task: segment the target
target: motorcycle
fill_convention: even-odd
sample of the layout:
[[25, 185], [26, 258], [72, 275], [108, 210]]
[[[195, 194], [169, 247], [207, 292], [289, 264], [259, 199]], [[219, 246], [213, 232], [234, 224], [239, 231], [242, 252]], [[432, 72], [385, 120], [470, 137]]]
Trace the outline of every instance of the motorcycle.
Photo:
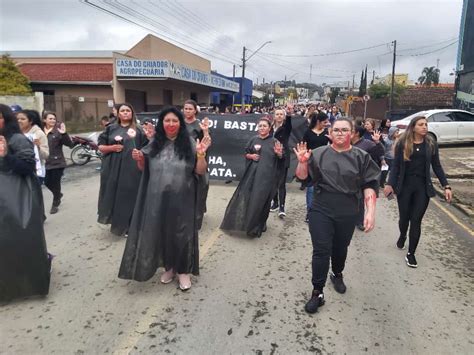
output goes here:
[[93, 134], [88, 137], [72, 136], [71, 139], [75, 145], [71, 152], [70, 158], [74, 165], [84, 165], [94, 158], [98, 159], [102, 159], [102, 154], [99, 150], [98, 145], [91, 138]]

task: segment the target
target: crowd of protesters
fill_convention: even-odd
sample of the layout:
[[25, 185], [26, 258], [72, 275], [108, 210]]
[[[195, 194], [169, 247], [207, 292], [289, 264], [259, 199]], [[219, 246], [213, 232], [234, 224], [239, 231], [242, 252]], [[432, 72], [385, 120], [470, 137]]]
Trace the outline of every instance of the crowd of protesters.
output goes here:
[[[421, 221], [434, 192], [430, 176], [431, 166], [445, 190], [446, 200], [451, 201], [452, 194], [439, 160], [438, 146], [427, 134], [427, 120], [421, 116], [414, 119], [403, 134], [386, 119], [378, 127], [375, 119], [355, 120], [344, 117], [335, 105], [288, 105], [272, 109], [256, 109], [253, 113], [262, 115], [258, 120], [258, 134], [250, 139], [241, 149], [247, 167], [226, 209], [221, 226], [222, 230], [242, 232], [251, 237], [261, 237], [267, 230], [267, 221], [271, 211], [277, 211], [280, 218], [286, 218], [286, 186], [288, 175], [297, 177], [306, 191], [306, 217], [313, 246], [312, 259], [312, 294], [304, 309], [313, 314], [325, 303], [323, 292], [330, 267], [330, 279], [336, 291], [344, 294], [346, 290], [343, 276], [349, 244], [356, 228], [369, 233], [374, 227], [376, 202], [380, 186], [384, 189], [384, 195], [391, 200], [396, 194], [399, 210], [399, 233], [396, 246], [402, 250], [408, 237], [409, 247], [405, 259], [408, 266], [418, 267], [415, 254], [421, 235]], [[164, 108], [160, 113], [156, 124], [149, 122], [139, 123], [132, 105], [124, 102], [115, 106], [110, 116], [100, 120], [104, 129], [97, 142], [103, 155], [98, 202], [98, 223], [111, 224], [111, 233], [128, 238], [119, 270], [119, 278], [147, 281], [162, 267], [161, 283], [168, 284], [176, 278], [182, 291], [191, 289], [191, 275], [199, 275], [199, 249], [198, 234], [203, 224], [209, 185], [207, 152], [212, 143], [208, 119], [198, 120], [197, 115], [199, 108], [195, 101], [187, 100], [182, 111], [174, 107]], [[0, 105], [0, 205], [5, 207], [0, 217], [0, 229], [5, 232], [0, 239], [0, 301], [31, 295], [48, 294], [52, 256], [47, 251], [43, 226], [45, 215], [41, 183], [54, 194], [50, 214], [58, 213], [62, 198], [61, 181], [66, 164], [62, 148], [73, 144], [64, 124], [54, 112], [44, 112], [42, 116], [36, 111], [17, 109], [15, 113], [7, 105]], [[289, 143], [294, 115], [305, 117], [307, 125], [302, 141], [291, 152]], [[291, 154], [295, 154], [298, 164], [295, 171], [289, 171]], [[24, 224], [14, 222], [20, 214], [30, 216]], [[15, 197], [11, 191], [21, 191]]]

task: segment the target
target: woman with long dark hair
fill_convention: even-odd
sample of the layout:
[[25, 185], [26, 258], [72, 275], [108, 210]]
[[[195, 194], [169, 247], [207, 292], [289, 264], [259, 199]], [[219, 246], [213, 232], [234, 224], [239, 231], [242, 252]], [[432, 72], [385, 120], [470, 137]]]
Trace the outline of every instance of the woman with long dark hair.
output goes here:
[[337, 293], [346, 293], [346, 288], [342, 273], [344, 269], [349, 245], [356, 225], [359, 211], [359, 200], [365, 200], [366, 212], [364, 219], [365, 232], [373, 229], [375, 221], [375, 215], [376, 193], [380, 171], [376, 164], [367, 153], [351, 146], [351, 136], [353, 129], [353, 122], [344, 118], [334, 121], [330, 132], [332, 144], [320, 147], [312, 151], [307, 149], [306, 143], [298, 144], [295, 150], [298, 160], [296, 175], [299, 179], [304, 180], [310, 176], [314, 186], [314, 194], [311, 208], [309, 214], [309, 228], [313, 245], [312, 268], [312, 277], [313, 291], [310, 299], [305, 306], [306, 313], [314, 313], [325, 303], [323, 291], [331, 262], [332, 271], [330, 278]]
[[[315, 113], [310, 116], [311, 118], [310, 124], [308, 128], [303, 137], [303, 142], [305, 142], [309, 150], [313, 150], [319, 147], [327, 145], [330, 143], [329, 133], [328, 129], [329, 121], [329, 117], [323, 112], [318, 112], [320, 113]], [[309, 223], [309, 211], [312, 203], [314, 187], [311, 181], [306, 181], [306, 198], [307, 212], [305, 220], [306, 223]]]
[[210, 144], [209, 137], [194, 141], [189, 135], [182, 113], [173, 107], [163, 109], [160, 113], [153, 141], [141, 150], [135, 149], [132, 154], [139, 168], [143, 171], [133, 216], [119, 274], [120, 278], [145, 281], [151, 278], [159, 267], [164, 267], [165, 271], [161, 277], [161, 283], [169, 284], [177, 273], [181, 290], [186, 291], [191, 287], [190, 274], [199, 275], [199, 251], [197, 217], [197, 201], [196, 197], [197, 175], [204, 175], [207, 169], [206, 151]]
[[408, 252], [405, 259], [408, 266], [414, 268], [418, 266], [415, 254], [421, 235], [421, 227], [422, 219], [428, 206], [430, 197], [434, 197], [435, 193], [430, 174], [431, 167], [444, 189], [446, 201], [450, 202], [452, 198], [452, 192], [439, 159], [439, 153], [437, 144], [428, 134], [428, 122], [424, 116], [418, 116], [411, 121], [406, 130], [400, 137], [395, 146], [395, 153], [388, 181], [384, 189], [385, 196], [396, 195], [399, 209], [399, 228], [400, 234], [396, 244], [399, 249], [404, 249], [409, 226], [409, 243]]
[[0, 302], [8, 301], [14, 298], [36, 295], [47, 295], [49, 290], [51, 261], [47, 252], [43, 226], [43, 203], [41, 189], [35, 174], [35, 157], [32, 142], [21, 133], [18, 123], [11, 109], [7, 105], [0, 104], [0, 247]]
[[98, 222], [102, 224], [111, 224], [111, 232], [118, 236], [123, 236], [127, 233], [132, 215], [141, 174], [132, 157], [132, 150], [136, 148], [141, 149], [147, 142], [146, 136], [138, 125], [133, 108], [130, 104], [124, 103], [119, 105], [117, 122], [108, 125], [98, 138], [99, 149], [104, 155], [102, 160], [98, 209]]
[[[209, 121], [206, 116], [201, 122], [196, 116], [198, 112], [198, 108], [197, 103], [193, 100], [186, 100], [184, 104], [183, 110], [186, 127], [190, 136], [196, 141], [208, 137], [210, 143], [211, 139], [209, 132]], [[206, 173], [202, 175], [198, 175], [198, 185], [197, 190], [198, 210], [197, 221], [198, 229], [201, 229], [204, 215], [207, 211], [207, 207], [206, 203], [209, 189], [209, 173], [207, 170]]]
[[61, 181], [64, 171], [67, 166], [63, 151], [63, 146], [73, 147], [74, 144], [66, 131], [66, 127], [64, 123], [58, 121], [56, 113], [48, 111], [43, 112], [44, 132], [48, 139], [49, 155], [46, 161], [45, 166], [46, 171], [44, 183], [47, 188], [52, 192], [53, 196], [52, 206], [50, 210], [51, 215], [57, 213], [63, 195], [61, 191]]
[[245, 148], [246, 168], [244, 174], [237, 187], [226, 209], [220, 228], [224, 230], [246, 232], [248, 236], [255, 237], [260, 237], [262, 233], [266, 231], [266, 222], [268, 218], [271, 202], [277, 189], [278, 179], [278, 164], [284, 157], [283, 147], [279, 141], [272, 137], [270, 133], [271, 127], [271, 123], [270, 119], [266, 117], [262, 117], [259, 121], [258, 126], [258, 135], [250, 139]]

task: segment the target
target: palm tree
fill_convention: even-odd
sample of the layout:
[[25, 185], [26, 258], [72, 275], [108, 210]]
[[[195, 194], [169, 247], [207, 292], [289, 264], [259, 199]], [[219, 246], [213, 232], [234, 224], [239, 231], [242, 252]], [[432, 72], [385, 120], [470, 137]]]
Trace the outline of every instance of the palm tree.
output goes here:
[[425, 67], [422, 72], [422, 74], [418, 79], [418, 80], [421, 85], [430, 86], [433, 84], [436, 85], [439, 83], [439, 79], [440, 71], [439, 69], [433, 66], [429, 67]]

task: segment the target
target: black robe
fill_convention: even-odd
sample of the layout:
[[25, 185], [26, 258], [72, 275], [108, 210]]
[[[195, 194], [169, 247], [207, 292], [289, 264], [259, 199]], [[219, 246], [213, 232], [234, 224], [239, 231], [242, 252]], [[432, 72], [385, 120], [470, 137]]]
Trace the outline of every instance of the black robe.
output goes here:
[[35, 157], [32, 143], [22, 134], [14, 134], [8, 141], [8, 157], [0, 159], [0, 302], [8, 301], [14, 298], [36, 295], [45, 295], [49, 293], [50, 275], [50, 261], [48, 257], [43, 226], [43, 197], [37, 178], [34, 174], [35, 168]]
[[128, 230], [135, 202], [141, 175], [136, 163], [132, 158], [132, 152], [133, 148], [141, 149], [148, 141], [141, 128], [136, 127], [136, 137], [133, 139], [128, 136], [127, 132], [130, 127], [123, 127], [118, 124], [111, 124], [102, 132], [98, 138], [98, 145], [112, 145], [117, 144], [116, 137], [122, 137], [122, 143], [124, 146], [123, 152], [115, 153], [115, 152], [104, 155], [102, 162], [100, 185], [98, 204], [98, 222], [102, 224], [111, 224], [111, 232], [116, 235], [120, 236], [126, 234]]
[[[209, 189], [209, 173], [207, 170], [204, 175], [198, 175], [197, 196], [197, 228], [200, 230], [202, 226], [202, 223], [204, 215], [207, 211], [207, 207], [206, 203]], [[197, 139], [202, 140], [204, 135], [199, 123], [201, 122], [197, 119], [192, 123], [185, 123], [189, 134], [196, 142]]]
[[[145, 281], [151, 278], [159, 267], [163, 267], [168, 270], [172, 268], [175, 272], [199, 274], [199, 253], [198, 234], [196, 226], [196, 186], [197, 180], [194, 172], [196, 161], [194, 150], [192, 161], [180, 160], [174, 150], [174, 141], [168, 141], [162, 150], [154, 157], [149, 156], [151, 144], [141, 150], [145, 156], [145, 166], [141, 181], [135, 208], [119, 272], [119, 277], [125, 279], [132, 279], [138, 281]], [[195, 146], [193, 141], [193, 151]]]
[[274, 151], [274, 146], [276, 141], [273, 137], [269, 136], [262, 140], [259, 136], [254, 136], [248, 143], [245, 150], [246, 153], [252, 154], [256, 153], [255, 145], [261, 145], [259, 161], [247, 160], [245, 172], [226, 209], [225, 215], [220, 227], [222, 230], [239, 231], [245, 231], [249, 236], [260, 237], [269, 215], [271, 201], [274, 196], [277, 189], [278, 177], [278, 166], [280, 160]]

